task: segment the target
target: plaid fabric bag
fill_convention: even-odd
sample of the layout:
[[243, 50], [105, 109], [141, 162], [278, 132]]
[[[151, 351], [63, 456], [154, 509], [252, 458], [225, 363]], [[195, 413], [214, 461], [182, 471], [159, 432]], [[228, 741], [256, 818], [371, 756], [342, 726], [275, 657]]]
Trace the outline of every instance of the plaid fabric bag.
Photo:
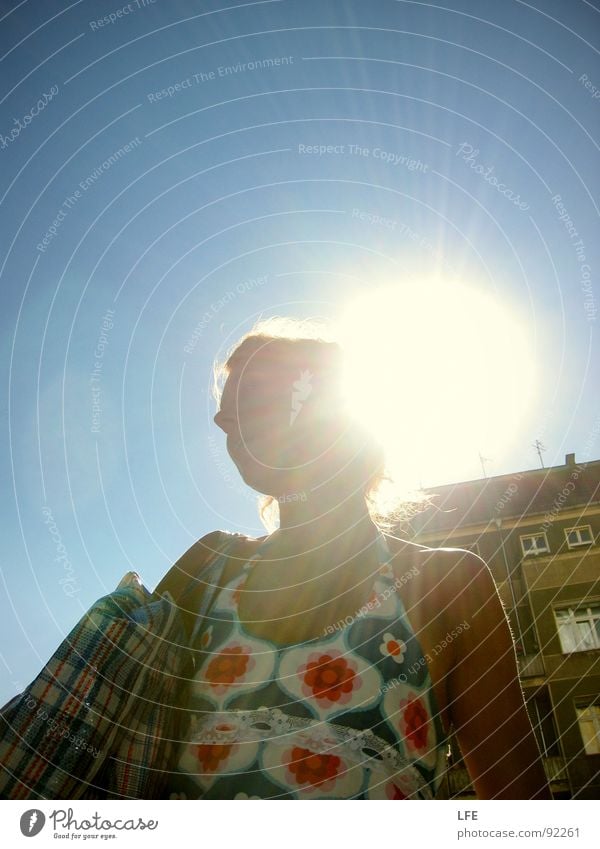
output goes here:
[[[180, 613], [168, 591], [159, 596], [146, 590], [136, 572], [128, 572], [114, 591], [96, 601], [77, 624], [27, 689], [9, 701], [0, 712], [0, 798], [13, 799], [37, 798], [42, 799], [163, 798], [184, 717], [178, 708], [186, 682], [193, 676], [193, 659]], [[240, 535], [221, 532], [220, 542], [194, 584], [204, 583], [209, 587], [198, 615], [205, 616], [222, 572], [229, 547]]]

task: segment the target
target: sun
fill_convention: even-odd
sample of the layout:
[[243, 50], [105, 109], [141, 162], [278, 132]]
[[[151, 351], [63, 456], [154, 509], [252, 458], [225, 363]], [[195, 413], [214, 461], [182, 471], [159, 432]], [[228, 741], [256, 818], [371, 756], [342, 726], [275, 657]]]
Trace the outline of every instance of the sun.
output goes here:
[[488, 474], [492, 474], [524, 427], [532, 408], [534, 377], [533, 361], [528, 336], [508, 306], [476, 289], [450, 280], [427, 280], [421, 278], [379, 288], [347, 304], [337, 322], [337, 334], [346, 354], [345, 395], [350, 411], [384, 446], [392, 474], [410, 487], [429, 486], [481, 476], [480, 455], [494, 462]]

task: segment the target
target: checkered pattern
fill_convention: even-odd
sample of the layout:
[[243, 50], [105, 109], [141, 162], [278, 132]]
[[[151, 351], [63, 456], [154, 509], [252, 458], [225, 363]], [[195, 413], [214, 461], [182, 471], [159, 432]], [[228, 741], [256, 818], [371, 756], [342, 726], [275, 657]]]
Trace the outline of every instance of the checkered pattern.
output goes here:
[[[170, 772], [184, 714], [178, 710], [184, 682], [193, 675], [193, 662], [179, 611], [168, 591], [159, 597], [147, 591], [136, 572], [128, 572], [113, 592], [97, 600], [77, 624], [29, 687], [0, 710], [0, 799], [162, 798]], [[199, 577], [209, 585], [218, 584], [228, 548], [237, 536], [223, 533], [221, 542]], [[206, 609], [211, 593], [204, 593]]]

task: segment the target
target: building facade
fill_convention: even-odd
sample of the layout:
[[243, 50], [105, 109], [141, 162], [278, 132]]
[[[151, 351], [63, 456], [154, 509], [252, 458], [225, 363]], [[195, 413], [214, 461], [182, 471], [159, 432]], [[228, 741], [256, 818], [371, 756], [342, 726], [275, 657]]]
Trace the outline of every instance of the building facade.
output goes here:
[[[437, 487], [426, 491], [435, 496], [430, 507], [411, 519], [409, 534], [413, 541], [432, 547], [468, 548], [481, 556], [490, 568], [509, 617], [515, 641], [521, 683], [551, 789], [554, 798], [600, 799], [600, 460], [577, 464], [574, 454], [568, 454], [564, 465]], [[450, 743], [449, 768], [440, 793], [441, 798], [476, 798], [457, 744], [453, 737]]]

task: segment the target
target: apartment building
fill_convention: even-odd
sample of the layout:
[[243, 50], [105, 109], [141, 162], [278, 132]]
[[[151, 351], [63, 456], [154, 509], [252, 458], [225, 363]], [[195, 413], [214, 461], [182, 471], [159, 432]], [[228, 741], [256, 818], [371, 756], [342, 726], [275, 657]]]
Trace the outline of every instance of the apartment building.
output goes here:
[[[558, 799], [600, 799], [600, 460], [577, 464], [574, 454], [568, 454], [564, 465], [458, 483], [429, 489], [429, 494], [437, 494], [432, 505], [411, 520], [409, 532], [414, 542], [434, 547], [456, 547], [474, 550], [489, 565], [510, 619], [516, 646], [521, 682], [553, 796]], [[441, 798], [476, 798], [455, 740], [450, 742], [449, 768], [440, 793]]]

